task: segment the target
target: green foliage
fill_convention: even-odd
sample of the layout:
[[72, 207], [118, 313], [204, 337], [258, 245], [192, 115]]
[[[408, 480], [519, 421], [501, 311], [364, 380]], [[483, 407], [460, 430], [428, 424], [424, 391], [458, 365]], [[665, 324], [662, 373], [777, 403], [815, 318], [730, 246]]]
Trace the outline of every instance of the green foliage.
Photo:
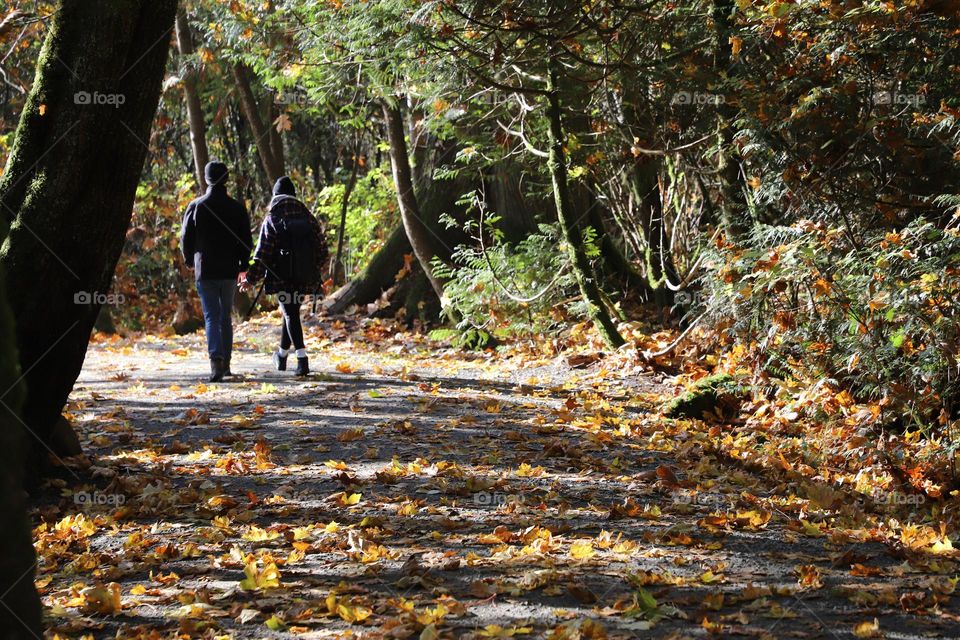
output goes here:
[[[462, 318], [460, 329], [482, 329], [498, 337], [539, 335], [557, 328], [569, 313], [567, 296], [575, 287], [574, 276], [566, 271], [566, 254], [562, 251], [561, 234], [556, 225], [540, 225], [539, 232], [514, 245], [499, 243], [485, 249], [475, 245], [460, 245], [453, 253], [454, 269], [440, 262], [434, 263], [439, 275], [448, 280], [443, 292]], [[489, 218], [489, 224], [496, 225], [496, 218]], [[497, 239], [500, 234], [493, 231], [492, 236]]]
[[455, 329], [445, 328], [435, 329], [429, 333], [429, 337], [433, 340], [444, 342], [448, 342], [457, 348], [469, 350], [481, 350], [486, 348], [495, 346], [497, 341], [490, 333], [483, 329], [478, 329], [473, 327], [461, 328], [453, 328]]
[[[371, 257], [382, 245], [389, 234], [399, 221], [399, 214], [390, 176], [380, 166], [358, 178], [349, 199], [346, 219], [345, 234], [344, 262], [348, 278], [362, 271]], [[318, 198], [317, 211], [327, 222], [328, 240], [331, 244], [331, 260], [336, 248], [336, 237], [346, 185], [342, 181], [323, 188]]]

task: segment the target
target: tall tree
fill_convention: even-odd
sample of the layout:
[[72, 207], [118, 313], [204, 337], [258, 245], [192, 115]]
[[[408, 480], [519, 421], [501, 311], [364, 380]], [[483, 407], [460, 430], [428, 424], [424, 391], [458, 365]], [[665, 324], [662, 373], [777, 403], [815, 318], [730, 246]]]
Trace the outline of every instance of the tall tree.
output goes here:
[[184, 95], [187, 108], [192, 152], [197, 183], [200, 191], [206, 191], [206, 181], [204, 173], [204, 167], [209, 161], [209, 153], [206, 138], [206, 129], [205, 118], [199, 95], [198, 74], [192, 59], [195, 52], [192, 33], [185, 10], [181, 7], [176, 14], [176, 38], [183, 68], [181, 72]]
[[568, 178], [565, 145], [566, 138], [563, 127], [559, 82], [559, 62], [556, 52], [551, 48], [547, 71], [547, 108], [549, 149], [548, 164], [552, 182], [558, 220], [564, 235], [581, 294], [589, 309], [589, 313], [607, 344], [615, 348], [625, 343], [607, 309], [597, 280], [597, 276], [587, 254], [576, 211], [571, 200]]
[[[721, 220], [727, 234], [732, 239], [741, 239], [750, 227], [749, 212], [744, 192], [745, 182], [742, 178], [742, 170], [735, 142], [735, 127], [736, 109], [724, 98], [717, 103], [718, 131], [720, 144], [717, 169], [720, 181], [720, 202]], [[722, 78], [733, 74], [732, 18], [736, 5], [732, 0], [714, 0], [713, 15], [716, 30], [715, 57], [715, 73]]]
[[[251, 80], [251, 72], [245, 65], [238, 63], [233, 68], [237, 90], [244, 115], [255, 137], [255, 144], [265, 172], [270, 182], [274, 182], [285, 173], [284, 158], [282, 154], [282, 142], [280, 142], [278, 132], [274, 131], [272, 122], [264, 122], [261, 107], [253, 91]], [[268, 115], [274, 113], [274, 108], [271, 104], [267, 110]]]
[[34, 84], [21, 117], [5, 173], [0, 182], [0, 236], [5, 237], [0, 259], [8, 275], [10, 305], [17, 319], [17, 343], [27, 386], [23, 416], [39, 453], [44, 453], [65, 401], [81, 369], [91, 330], [110, 284], [130, 220], [136, 189], [148, 148], [147, 142], [160, 94], [177, 4], [176, 0], [114, 0], [110, 2], [60, 0], [39, 59]]
[[414, 188], [414, 182], [410, 164], [402, 112], [399, 104], [384, 103], [383, 111], [390, 149], [390, 153], [393, 175], [402, 222], [415, 255], [437, 296], [443, 299], [443, 284], [434, 273], [431, 263], [434, 257], [438, 255], [435, 238], [429, 224], [423, 218]]

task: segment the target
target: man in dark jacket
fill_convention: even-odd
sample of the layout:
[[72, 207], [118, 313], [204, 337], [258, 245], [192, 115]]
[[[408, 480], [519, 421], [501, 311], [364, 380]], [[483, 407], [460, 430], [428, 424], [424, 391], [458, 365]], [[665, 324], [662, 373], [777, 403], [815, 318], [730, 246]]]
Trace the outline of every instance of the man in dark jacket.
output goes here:
[[[274, 365], [279, 370], [285, 370], [290, 350], [295, 349], [297, 360], [296, 376], [305, 376], [310, 373], [299, 310], [305, 297], [318, 291], [328, 256], [328, 248], [323, 230], [316, 218], [296, 196], [295, 186], [289, 177], [283, 176], [276, 182], [267, 215], [263, 222], [251, 267], [242, 279], [241, 288], [246, 288], [265, 278], [265, 292], [277, 295], [283, 317], [279, 350], [273, 354]], [[307, 251], [309, 263], [303, 269], [304, 273], [294, 274], [290, 265], [298, 256], [293, 256], [298, 251]]]
[[232, 327], [232, 311], [238, 276], [249, 262], [252, 243], [249, 217], [244, 205], [227, 194], [226, 185], [229, 170], [222, 162], [211, 162], [205, 166], [205, 176], [209, 186], [205, 194], [188, 205], [183, 220], [181, 234], [181, 248], [185, 262], [194, 272], [203, 309], [207, 342], [211, 368], [210, 382], [217, 382], [229, 375], [233, 336]]

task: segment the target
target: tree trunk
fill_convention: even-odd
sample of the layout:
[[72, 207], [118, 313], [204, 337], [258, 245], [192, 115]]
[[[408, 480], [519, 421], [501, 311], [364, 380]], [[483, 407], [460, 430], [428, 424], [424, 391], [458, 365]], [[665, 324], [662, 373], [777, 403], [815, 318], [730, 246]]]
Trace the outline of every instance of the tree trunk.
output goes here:
[[198, 75], [196, 69], [191, 67], [194, 50], [192, 35], [185, 10], [181, 8], [176, 14], [176, 36], [179, 50], [184, 66], [182, 81], [188, 115], [191, 145], [198, 188], [201, 193], [206, 191], [207, 186], [204, 173], [205, 166], [209, 161], [209, 153], [206, 140], [206, 126], [198, 89]]
[[625, 343], [607, 310], [590, 261], [585, 251], [569, 189], [565, 154], [561, 104], [558, 87], [558, 62], [555, 54], [551, 52], [548, 73], [548, 88], [549, 152], [548, 165], [551, 177], [558, 219], [566, 241], [581, 294], [588, 307], [590, 316], [607, 344], [614, 349]]
[[272, 123], [264, 123], [260, 107], [252, 89], [249, 77], [249, 71], [245, 66], [238, 64], [233, 67], [242, 110], [255, 138], [255, 142], [261, 162], [268, 179], [272, 183], [284, 175], [283, 159], [275, 156], [271, 133]]
[[[203, 194], [206, 190], [205, 166], [210, 160], [206, 137], [205, 115], [202, 106], [199, 93], [199, 75], [192, 59], [195, 52], [192, 34], [185, 9], [181, 7], [177, 11], [175, 23], [176, 40], [181, 59], [183, 88], [188, 117], [192, 155], [198, 193]], [[188, 281], [192, 280], [192, 272], [186, 268], [181, 255], [176, 251], [176, 267], [179, 274], [175, 288], [177, 307], [173, 321], [174, 331], [179, 335], [195, 331], [202, 323], [195, 313], [189, 299]]]
[[663, 247], [664, 233], [664, 215], [658, 178], [660, 167], [659, 161], [651, 159], [637, 165], [626, 175], [627, 185], [639, 211], [640, 228], [644, 237], [643, 269], [647, 285], [652, 292], [654, 301], [660, 308], [674, 304], [672, 294], [665, 284], [666, 272], [673, 275], [672, 259], [668, 248]]
[[590, 225], [597, 231], [600, 251], [602, 255], [605, 268], [610, 275], [621, 280], [626, 286], [631, 288], [640, 299], [647, 300], [651, 299], [652, 291], [640, 274], [636, 271], [624, 255], [612, 236], [607, 232], [602, 213], [602, 207], [598, 204], [590, 204], [588, 218]]
[[[734, 148], [736, 108], [724, 100], [718, 102], [717, 112], [720, 141], [720, 148], [718, 154], [718, 173], [720, 181], [720, 204], [721, 222], [729, 239], [737, 242], [749, 231], [751, 221], [744, 191], [745, 184], [741, 177], [741, 168], [738, 151]], [[714, 0], [713, 16], [716, 29], [715, 71], [728, 76], [733, 75], [732, 62], [732, 44], [730, 40], [731, 18], [735, 5], [733, 0]]]
[[281, 132], [277, 127], [275, 123], [280, 114], [276, 104], [271, 94], [266, 108], [267, 116], [268, 135], [271, 152], [275, 163], [282, 176], [286, 173], [285, 164], [285, 157]]
[[391, 105], [384, 103], [383, 111], [389, 144], [392, 170], [402, 222], [413, 251], [437, 296], [443, 300], [443, 285], [433, 272], [431, 261], [436, 254], [434, 232], [429, 226], [429, 222], [423, 219], [415, 192], [405, 137], [405, 130], [403, 118], [399, 105]]
[[22, 320], [17, 327], [17, 342], [28, 391], [22, 417], [37, 440], [47, 440], [82, 366], [89, 337], [125, 241], [138, 182], [148, 150], [146, 143], [158, 104], [177, 0], [130, 0], [106, 3], [62, 0], [53, 16], [40, 57], [33, 87], [23, 110], [6, 170], [0, 182], [0, 237], [6, 236], [0, 255], [9, 283], [9, 302], [15, 316]]
[[0, 267], [0, 363], [0, 388], [7, 390], [0, 400], [0, 511], [4, 516], [5, 523], [0, 529], [0, 625], [0, 638], [15, 640], [41, 637], [42, 629], [40, 600], [34, 587], [35, 557], [23, 496], [23, 463], [26, 446], [23, 424], [18, 416], [24, 393], [17, 356], [13, 316], [6, 300], [6, 282]]
[[342, 313], [350, 306], [368, 304], [375, 301], [396, 283], [396, 277], [404, 265], [404, 256], [412, 252], [404, 227], [400, 225], [392, 232], [383, 246], [371, 259], [364, 271], [329, 297], [328, 313]]
[[537, 209], [526, 202], [520, 188], [520, 179], [521, 167], [509, 159], [502, 159], [495, 164], [487, 178], [487, 198], [490, 210], [501, 217], [496, 226], [503, 232], [505, 241], [514, 243], [522, 240], [538, 230], [537, 222], [532, 212]]
[[343, 261], [343, 252], [345, 237], [345, 228], [350, 196], [356, 184], [359, 166], [359, 145], [357, 145], [357, 152], [353, 158], [350, 176], [345, 186], [340, 209], [340, 218], [338, 226], [335, 257], [332, 263], [332, 267], [333, 272], [331, 276], [335, 285], [342, 285], [345, 278], [345, 269]]

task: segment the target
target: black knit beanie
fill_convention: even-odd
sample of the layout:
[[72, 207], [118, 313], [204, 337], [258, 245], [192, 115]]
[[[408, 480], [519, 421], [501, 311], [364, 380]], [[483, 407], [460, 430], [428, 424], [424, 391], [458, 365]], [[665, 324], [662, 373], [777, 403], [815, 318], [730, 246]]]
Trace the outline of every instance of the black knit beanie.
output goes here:
[[208, 185], [220, 185], [226, 182], [229, 173], [226, 165], [221, 162], [214, 161], [209, 163], [205, 166], [204, 173]]
[[283, 176], [277, 180], [273, 188], [273, 195], [275, 196], [284, 195], [296, 197], [296, 191], [293, 181], [287, 176]]

